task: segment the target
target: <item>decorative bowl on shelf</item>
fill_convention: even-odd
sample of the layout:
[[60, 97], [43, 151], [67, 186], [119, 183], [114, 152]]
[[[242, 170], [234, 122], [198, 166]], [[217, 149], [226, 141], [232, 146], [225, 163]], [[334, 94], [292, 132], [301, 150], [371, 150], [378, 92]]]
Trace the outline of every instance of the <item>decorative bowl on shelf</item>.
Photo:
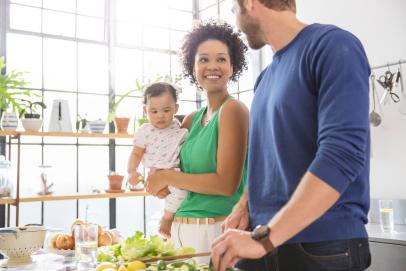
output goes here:
[[28, 226], [24, 227], [20, 227], [0, 228], [0, 252], [9, 259], [1, 264], [6, 267], [10, 267], [28, 264], [32, 262], [31, 255], [41, 249], [43, 245], [46, 234], [46, 228], [42, 226]]
[[103, 133], [104, 130], [106, 125], [106, 121], [100, 120], [96, 120], [94, 121], [90, 121], [89, 124], [90, 129], [92, 133]]
[[43, 120], [42, 119], [30, 118], [26, 118], [21, 120], [23, 126], [26, 131], [30, 131], [35, 132], [39, 131], [42, 126], [43, 122]]

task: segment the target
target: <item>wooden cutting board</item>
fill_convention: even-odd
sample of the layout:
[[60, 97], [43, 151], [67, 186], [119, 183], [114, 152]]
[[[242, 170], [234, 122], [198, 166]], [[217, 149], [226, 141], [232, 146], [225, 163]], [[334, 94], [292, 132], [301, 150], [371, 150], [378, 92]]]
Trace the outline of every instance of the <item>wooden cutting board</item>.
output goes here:
[[209, 252], [201, 252], [203, 253], [198, 253], [179, 255], [174, 256], [156, 257], [145, 257], [131, 260], [137, 260], [141, 261], [145, 263], [150, 263], [155, 262], [161, 260], [168, 261], [184, 259], [188, 259], [196, 257], [199, 257], [210, 256], [211, 253]]

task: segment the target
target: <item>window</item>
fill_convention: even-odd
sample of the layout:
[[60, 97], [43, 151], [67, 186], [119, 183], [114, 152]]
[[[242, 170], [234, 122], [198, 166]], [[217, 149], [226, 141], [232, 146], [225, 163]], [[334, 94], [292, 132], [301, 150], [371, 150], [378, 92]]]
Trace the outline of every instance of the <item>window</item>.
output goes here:
[[[9, 16], [0, 18], [2, 24], [7, 26], [4, 32], [0, 30], [0, 40], [6, 40], [5, 44], [0, 43], [0, 54], [5, 52], [8, 70], [16, 69], [27, 72], [28, 87], [42, 96], [48, 109], [44, 111], [44, 132], [48, 129], [52, 104], [55, 99], [63, 99], [68, 101], [71, 119], [73, 124], [79, 114], [90, 119], [107, 119], [110, 93], [120, 95], [133, 88], [136, 80], [154, 79], [156, 75], [169, 74], [173, 76], [181, 73], [181, 66], [177, 54], [184, 35], [191, 29], [194, 18], [221, 20], [234, 24], [229, 1], [220, 0], [198, 1], [199, 10], [194, 11], [191, 0], [153, 0], [140, 2], [131, 0], [67, 0], [63, 1], [41, 0], [8, 0], [0, 4], [7, 9]], [[127, 160], [131, 149], [131, 140], [117, 140], [112, 144], [108, 139], [32, 137], [24, 137], [22, 141], [21, 174], [22, 193], [35, 194], [39, 186], [39, 164], [50, 164], [54, 173], [54, 192], [60, 194], [79, 192], [88, 192], [95, 188], [106, 189], [109, 167], [113, 164], [118, 172], [125, 173]], [[124, 236], [133, 234], [135, 229], [144, 230], [145, 224], [150, 229], [157, 229], [162, 201], [152, 198], [121, 198], [116, 200], [117, 210], [109, 210], [109, 200], [90, 200], [51, 202], [39, 203], [21, 204], [20, 224], [44, 222], [48, 225], [67, 229], [77, 215], [83, 219], [87, 210], [87, 217], [104, 226], [109, 227], [108, 214], [116, 216], [118, 225]], [[204, 103], [196, 92], [196, 88], [186, 78], [182, 83], [179, 114], [188, 114]], [[131, 116], [129, 131], [134, 132], [134, 120], [142, 116], [142, 98], [138, 93], [122, 101], [117, 114]], [[232, 94], [249, 105], [252, 98], [253, 77], [248, 70], [238, 83], [230, 85]], [[15, 173], [16, 157], [16, 146], [12, 144], [12, 162]], [[109, 156], [109, 143], [115, 147], [115, 162]], [[56, 216], [62, 207], [66, 216]], [[12, 207], [11, 222], [16, 216]]]

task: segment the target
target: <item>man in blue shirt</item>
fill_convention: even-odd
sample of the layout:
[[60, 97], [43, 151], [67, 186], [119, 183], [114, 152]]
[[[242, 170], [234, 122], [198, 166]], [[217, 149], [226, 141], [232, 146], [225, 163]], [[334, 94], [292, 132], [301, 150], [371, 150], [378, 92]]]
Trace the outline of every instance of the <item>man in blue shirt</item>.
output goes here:
[[261, 74], [256, 82], [250, 116], [248, 167], [248, 189], [225, 222], [226, 232], [212, 244], [212, 260], [216, 270], [222, 271], [239, 261], [238, 266], [244, 270], [290, 270], [312, 271], [319, 270], [364, 270], [370, 265], [370, 254], [365, 226], [369, 207], [369, 166], [370, 136], [368, 116], [369, 104], [369, 94], [368, 80], [370, 72], [368, 61], [360, 41], [350, 33], [334, 26], [317, 24], [305, 25], [296, 18], [295, 0], [234, 0], [234, 12], [237, 18], [237, 25], [246, 35], [251, 48], [258, 49], [268, 44], [274, 52], [273, 61]]

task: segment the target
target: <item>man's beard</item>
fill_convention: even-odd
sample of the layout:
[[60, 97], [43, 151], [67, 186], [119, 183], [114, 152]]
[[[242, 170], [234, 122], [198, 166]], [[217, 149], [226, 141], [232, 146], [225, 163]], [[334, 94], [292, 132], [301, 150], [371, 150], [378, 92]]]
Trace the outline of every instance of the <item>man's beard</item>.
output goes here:
[[250, 48], [255, 49], [259, 49], [266, 45], [266, 43], [262, 40], [261, 35], [260, 25], [258, 21], [259, 20], [254, 19], [246, 14], [242, 14], [241, 21], [241, 31], [246, 35], [248, 43]]

